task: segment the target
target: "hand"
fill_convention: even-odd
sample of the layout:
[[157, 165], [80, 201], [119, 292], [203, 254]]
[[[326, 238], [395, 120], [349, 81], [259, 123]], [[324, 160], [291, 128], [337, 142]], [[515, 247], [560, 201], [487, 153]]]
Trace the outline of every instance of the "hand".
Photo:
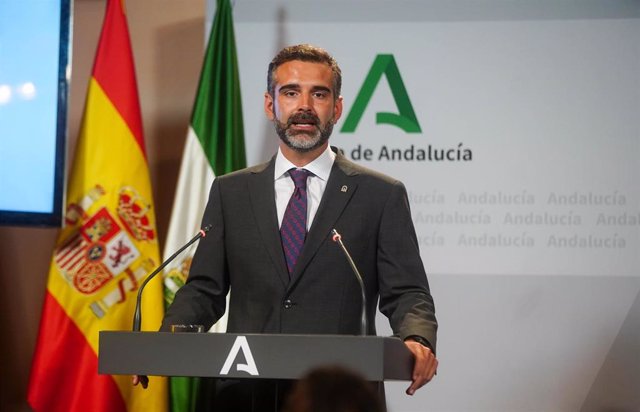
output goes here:
[[136, 386], [141, 383], [142, 388], [145, 389], [148, 387], [148, 383], [149, 381], [147, 376], [145, 375], [133, 375], [132, 382], [133, 385]]
[[430, 381], [437, 372], [438, 361], [433, 353], [429, 348], [410, 338], [409, 338], [404, 341], [405, 344], [414, 356], [415, 360], [412, 378], [412, 383], [406, 391], [407, 395], [413, 395], [415, 391]]

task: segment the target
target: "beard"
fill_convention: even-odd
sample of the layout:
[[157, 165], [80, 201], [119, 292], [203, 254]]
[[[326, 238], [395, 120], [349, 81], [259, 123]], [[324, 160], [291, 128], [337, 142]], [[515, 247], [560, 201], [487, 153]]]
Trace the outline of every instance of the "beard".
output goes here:
[[[306, 112], [301, 112], [293, 115], [289, 118], [286, 124], [281, 122], [275, 117], [274, 122], [276, 132], [285, 145], [294, 150], [302, 153], [311, 151], [322, 146], [328, 141], [333, 129], [333, 117], [328, 120], [323, 126], [316, 115]], [[292, 131], [291, 126], [295, 123], [315, 124], [316, 130], [312, 132], [304, 131]]]

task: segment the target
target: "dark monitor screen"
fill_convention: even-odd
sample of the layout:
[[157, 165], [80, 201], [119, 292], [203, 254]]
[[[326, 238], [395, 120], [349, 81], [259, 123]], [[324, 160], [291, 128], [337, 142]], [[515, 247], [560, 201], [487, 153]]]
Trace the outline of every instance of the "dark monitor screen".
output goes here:
[[64, 163], [69, 76], [70, 28], [70, 0], [22, 0], [18, 1], [0, 1], [0, 225], [26, 225], [57, 226], [61, 224], [64, 183]]

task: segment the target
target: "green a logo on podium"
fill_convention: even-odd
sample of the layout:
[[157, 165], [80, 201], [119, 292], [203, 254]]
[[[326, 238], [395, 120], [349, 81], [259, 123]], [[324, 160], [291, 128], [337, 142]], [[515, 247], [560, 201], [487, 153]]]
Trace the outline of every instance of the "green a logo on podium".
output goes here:
[[393, 55], [391, 54], [379, 54], [374, 61], [372, 66], [357, 96], [341, 130], [344, 133], [353, 133], [361, 119], [368, 104], [383, 75], [387, 76], [386, 77], [399, 113], [383, 112], [376, 113], [376, 124], [388, 124], [398, 127], [408, 133], [421, 133], [421, 129], [417, 119], [406, 89]]

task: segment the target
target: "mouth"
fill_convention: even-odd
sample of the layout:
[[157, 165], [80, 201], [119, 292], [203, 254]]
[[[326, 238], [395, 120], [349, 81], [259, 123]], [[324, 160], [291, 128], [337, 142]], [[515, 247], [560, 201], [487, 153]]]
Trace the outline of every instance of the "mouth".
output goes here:
[[300, 131], [315, 131], [317, 127], [315, 124], [311, 123], [292, 123], [290, 127], [290, 129], [292, 129]]
[[307, 131], [316, 130], [319, 120], [316, 116], [309, 114], [298, 114], [291, 117], [288, 122], [290, 127], [299, 130], [303, 131]]

